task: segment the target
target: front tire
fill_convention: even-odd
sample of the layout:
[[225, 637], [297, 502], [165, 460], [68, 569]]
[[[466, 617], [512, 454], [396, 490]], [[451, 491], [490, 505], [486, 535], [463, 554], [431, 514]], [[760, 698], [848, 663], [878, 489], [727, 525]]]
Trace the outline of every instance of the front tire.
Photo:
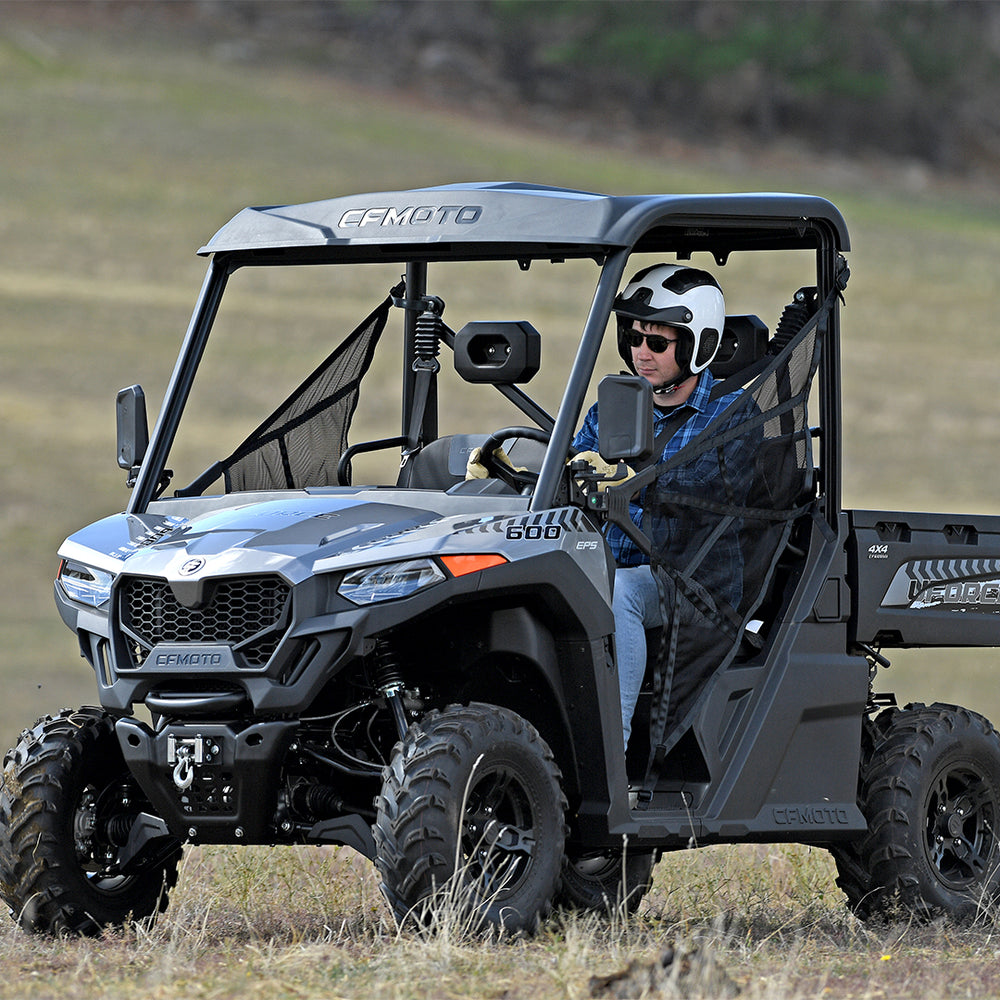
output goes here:
[[408, 731], [385, 771], [374, 830], [383, 893], [400, 924], [411, 914], [432, 927], [451, 911], [468, 926], [491, 925], [511, 931], [532, 930], [550, 908], [559, 885], [566, 831], [561, 775], [548, 746], [533, 727], [512, 711], [491, 705], [473, 704], [431, 712]]
[[869, 832], [856, 843], [833, 851], [850, 907], [861, 919], [914, 915], [925, 920], [941, 915], [967, 921], [992, 904], [1000, 893], [1000, 738], [991, 724], [980, 715], [959, 707], [912, 705], [903, 710], [891, 709], [875, 720], [879, 733], [868, 760], [863, 762], [859, 804], [869, 823]]
[[150, 917], [166, 908], [168, 891], [176, 883], [180, 844], [142, 866], [123, 870], [116, 867], [117, 848], [109, 831], [128, 823], [139, 811], [129, 792], [129, 775], [109, 716], [97, 708], [84, 708], [41, 719], [5, 756], [0, 795], [0, 895], [24, 930], [38, 933], [99, 935], [103, 928]]

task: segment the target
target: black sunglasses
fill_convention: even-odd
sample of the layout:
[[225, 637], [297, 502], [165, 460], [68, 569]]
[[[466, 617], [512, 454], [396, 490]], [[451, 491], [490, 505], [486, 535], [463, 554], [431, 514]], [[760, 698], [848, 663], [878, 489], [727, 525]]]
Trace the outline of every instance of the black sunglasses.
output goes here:
[[677, 339], [670, 339], [661, 335], [648, 335], [634, 329], [625, 332], [626, 341], [631, 348], [639, 348], [644, 340], [645, 340], [649, 350], [656, 354], [664, 353], [670, 345], [677, 343]]

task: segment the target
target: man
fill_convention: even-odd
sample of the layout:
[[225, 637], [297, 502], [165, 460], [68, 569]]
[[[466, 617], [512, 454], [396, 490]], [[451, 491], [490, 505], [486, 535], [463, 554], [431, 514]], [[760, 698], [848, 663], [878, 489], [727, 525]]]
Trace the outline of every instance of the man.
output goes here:
[[[708, 369], [718, 349], [725, 321], [724, 296], [715, 278], [706, 271], [684, 265], [658, 264], [638, 272], [615, 301], [619, 353], [632, 372], [648, 380], [653, 388], [655, 448], [654, 463], [661, 464], [682, 449], [741, 396], [739, 390], [713, 398], [714, 379]], [[623, 727], [626, 745], [646, 665], [646, 629], [670, 623], [662, 620], [660, 592], [647, 558], [623, 532], [612, 526], [607, 535], [617, 566], [613, 597]], [[745, 497], [754, 455], [747, 442], [737, 437], [719, 449], [710, 449], [664, 475], [655, 487], [676, 493], [740, 505]], [[712, 556], [721, 599], [734, 608], [739, 604], [743, 570], [734, 529], [713, 543]], [[652, 535], [662, 562], [668, 562], [672, 553], [682, 563], [690, 552], [690, 529], [660, 511], [647, 518], [646, 533]], [[579, 452], [597, 452], [599, 415], [596, 403], [590, 410], [572, 445]], [[645, 496], [641, 493], [631, 501], [630, 514], [637, 526], [643, 525]], [[734, 425], [746, 414], [740, 414], [725, 423]]]

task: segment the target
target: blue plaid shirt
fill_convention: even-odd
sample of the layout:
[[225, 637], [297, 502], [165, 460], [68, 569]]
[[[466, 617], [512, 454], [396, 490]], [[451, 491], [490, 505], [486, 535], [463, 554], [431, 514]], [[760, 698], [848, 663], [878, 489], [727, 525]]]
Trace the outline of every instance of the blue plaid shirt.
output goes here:
[[[715, 381], [710, 372], [706, 370], [699, 375], [697, 385], [683, 407], [690, 412], [666, 444], [659, 459], [659, 463], [666, 461], [688, 444], [742, 394], [740, 389], [714, 399], [710, 398]], [[708, 492], [714, 495], [718, 487], [718, 460], [712, 451], [670, 472], [668, 481], [681, 492]], [[617, 566], [634, 566], [648, 563], [648, 559], [620, 529], [611, 525], [606, 536]], [[598, 451], [598, 408], [596, 402], [588, 412], [580, 430], [574, 439], [573, 446], [577, 451]], [[753, 456], [745, 442], [737, 439], [727, 447], [727, 465], [731, 468], [752, 468]], [[654, 407], [654, 435], [659, 433], [673, 411]], [[642, 527], [643, 510], [640, 493], [630, 504], [630, 515], [636, 525]], [[739, 407], [728, 424], [736, 424], [747, 418], [744, 409]], [[748, 405], [752, 405], [752, 399], [748, 396]]]

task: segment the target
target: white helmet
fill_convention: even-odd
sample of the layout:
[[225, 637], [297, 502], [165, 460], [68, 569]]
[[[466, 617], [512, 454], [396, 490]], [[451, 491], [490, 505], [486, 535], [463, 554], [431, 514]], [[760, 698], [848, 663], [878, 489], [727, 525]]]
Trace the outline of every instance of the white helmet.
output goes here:
[[720, 345], [725, 318], [725, 305], [722, 290], [714, 277], [706, 271], [685, 265], [657, 264], [643, 269], [635, 275], [614, 302], [613, 309], [618, 318], [618, 344], [620, 356], [634, 372], [631, 351], [625, 338], [635, 320], [669, 325], [681, 333], [675, 351], [676, 360], [683, 373], [679, 383], [707, 368], [714, 358]]

